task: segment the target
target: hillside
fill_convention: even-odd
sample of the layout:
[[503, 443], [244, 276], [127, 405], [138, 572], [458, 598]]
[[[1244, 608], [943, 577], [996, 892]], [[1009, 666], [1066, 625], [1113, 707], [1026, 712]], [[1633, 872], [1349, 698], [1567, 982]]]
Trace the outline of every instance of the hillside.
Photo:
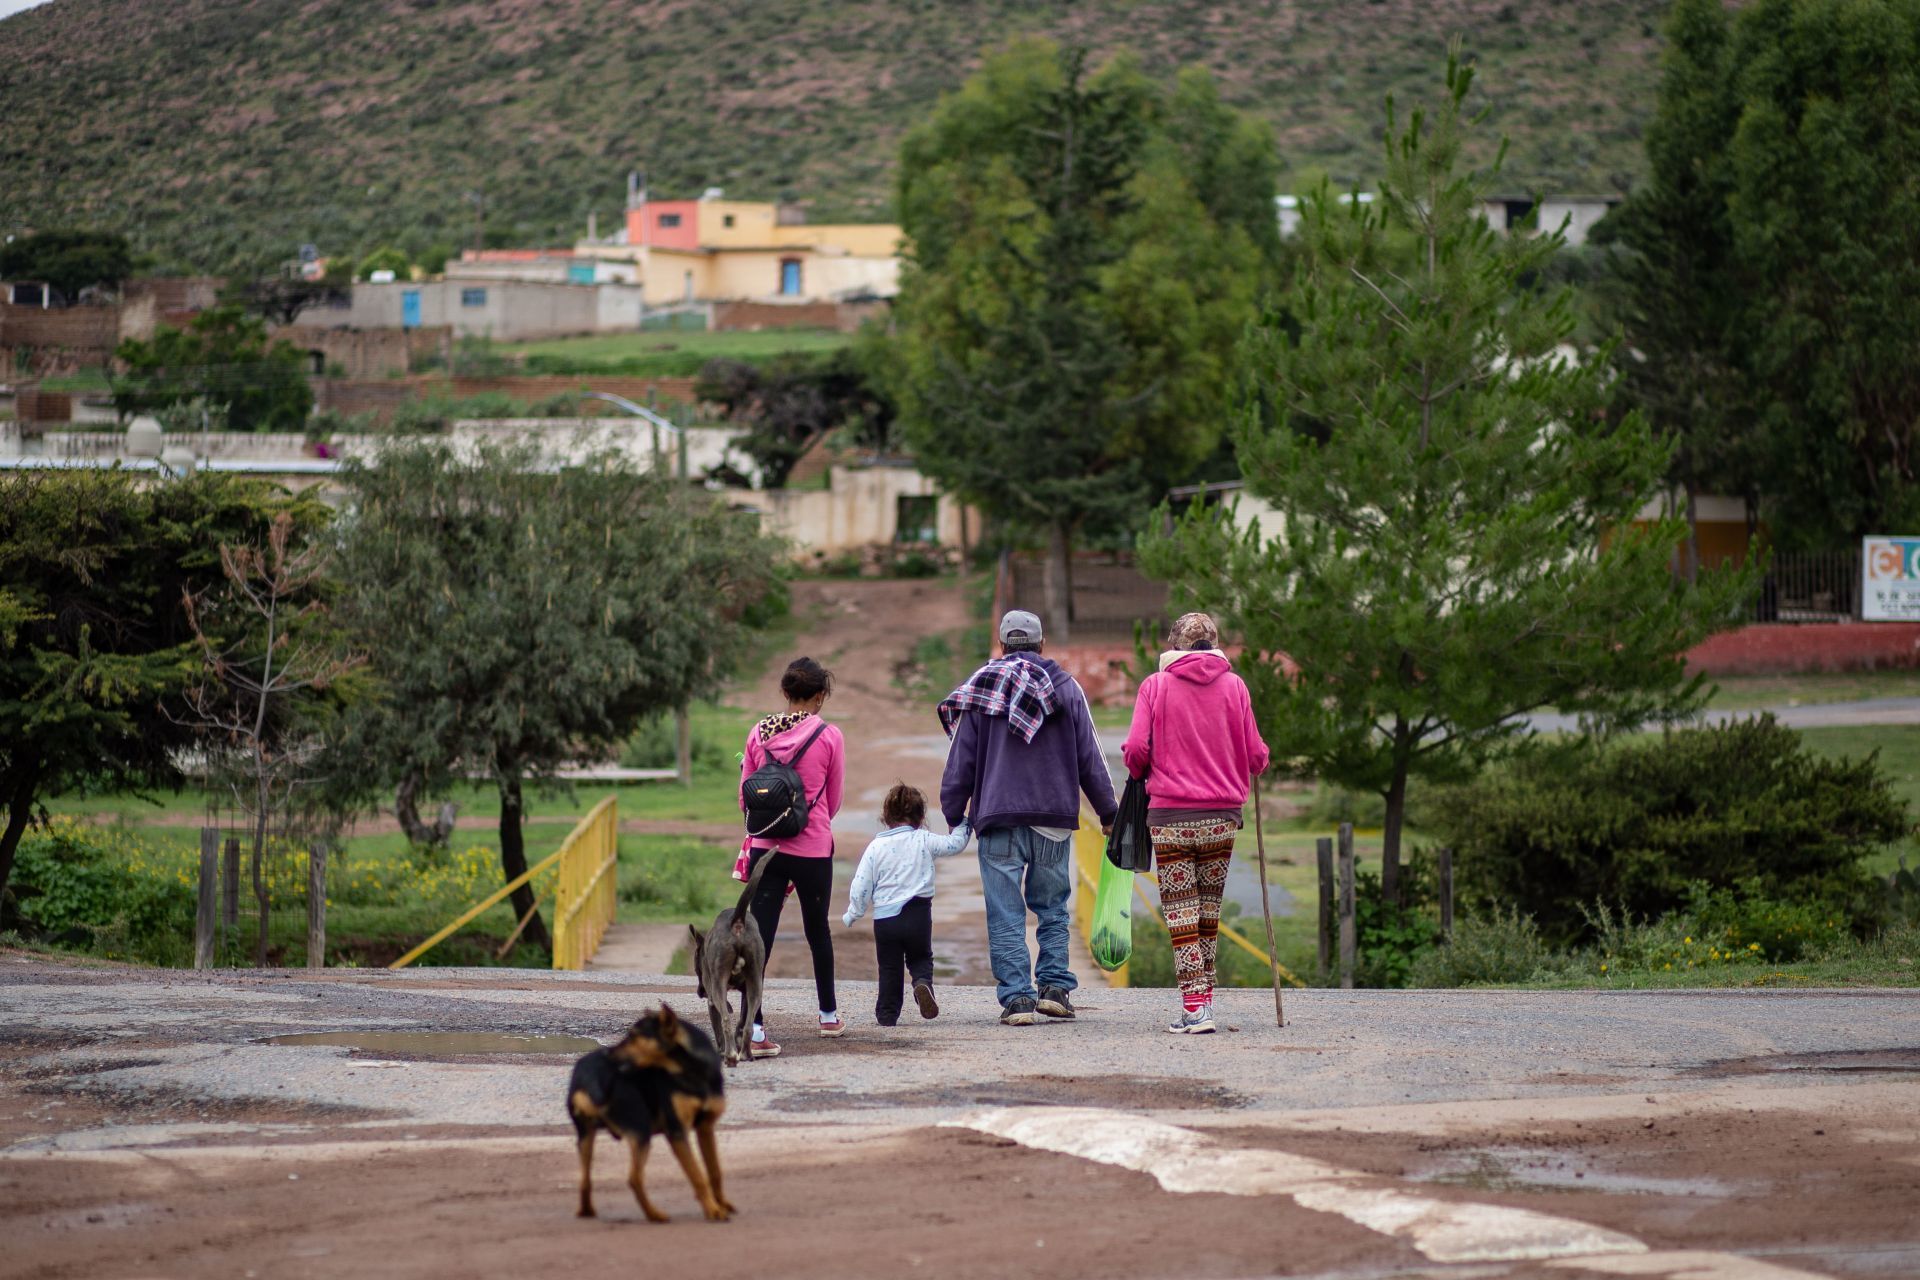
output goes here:
[[1481, 64], [1481, 92], [1495, 128], [1512, 135], [1512, 184], [1566, 191], [1616, 189], [1634, 176], [1656, 71], [1658, 0], [1282, 0], [1237, 6], [1190, 0], [1117, 0], [1044, 6], [1013, 0], [244, 0], [55, 0], [0, 22], [0, 233], [76, 223], [117, 227], [165, 259], [217, 270], [242, 253], [286, 253], [304, 241], [338, 254], [396, 242], [417, 255], [433, 244], [470, 245], [480, 203], [489, 243], [566, 242], [583, 232], [590, 209], [612, 226], [630, 167], [644, 167], [655, 192], [686, 196], [714, 184], [741, 198], [804, 197], [817, 217], [886, 217], [897, 139], [975, 65], [982, 47], [1037, 31], [1105, 53], [1131, 48], [1157, 73], [1194, 61], [1213, 68], [1230, 100], [1271, 120], [1289, 173], [1321, 168], [1341, 180], [1366, 180], [1376, 162], [1383, 95], [1433, 97], [1447, 35], [1460, 32]]

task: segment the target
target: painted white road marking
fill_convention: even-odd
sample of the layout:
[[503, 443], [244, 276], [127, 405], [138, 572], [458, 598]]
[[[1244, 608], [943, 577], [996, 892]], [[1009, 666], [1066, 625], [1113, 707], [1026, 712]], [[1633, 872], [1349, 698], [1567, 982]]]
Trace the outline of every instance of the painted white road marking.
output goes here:
[[1447, 1201], [1392, 1187], [1368, 1186], [1376, 1177], [1285, 1152], [1230, 1147], [1197, 1132], [1134, 1115], [1098, 1109], [1029, 1107], [1000, 1109], [945, 1123], [1009, 1139], [1022, 1145], [1149, 1173], [1168, 1191], [1287, 1196], [1305, 1208], [1336, 1214], [1384, 1235], [1402, 1239], [1433, 1261], [1445, 1263], [1564, 1259], [1562, 1265], [1636, 1276], [1664, 1276], [1687, 1280], [1820, 1280], [1812, 1275], [1728, 1255], [1707, 1253], [1650, 1253], [1646, 1244], [1628, 1235], [1570, 1219], [1502, 1206]]

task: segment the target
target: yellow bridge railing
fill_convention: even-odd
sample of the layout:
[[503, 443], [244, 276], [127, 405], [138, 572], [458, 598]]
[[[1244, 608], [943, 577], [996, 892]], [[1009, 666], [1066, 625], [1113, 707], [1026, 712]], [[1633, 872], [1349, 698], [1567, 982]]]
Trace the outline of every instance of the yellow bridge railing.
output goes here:
[[611, 795], [594, 808], [570, 833], [557, 853], [560, 860], [553, 931], [553, 969], [583, 970], [614, 919], [617, 903], [617, 808]]
[[[403, 969], [526, 883], [555, 868], [552, 888], [556, 900], [553, 931], [553, 969], [581, 969], [589, 961], [613, 919], [617, 902], [617, 803], [610, 795], [591, 810], [571, 831], [557, 850], [477, 903], [425, 941], [390, 964], [389, 969]], [[527, 922], [523, 918], [511, 936], [516, 937]]]
[[[1105, 857], [1106, 840], [1098, 825], [1083, 814], [1073, 838], [1072, 854], [1075, 870], [1074, 924], [1084, 942], [1091, 946], [1095, 894]], [[1220, 937], [1265, 963], [1269, 961], [1268, 953], [1222, 920], [1218, 927]], [[1152, 879], [1152, 873], [1141, 873], [1134, 880], [1135, 895], [1142, 906], [1164, 925], [1164, 920], [1157, 906], [1140, 885], [1140, 879]], [[1104, 974], [1109, 987], [1129, 986], [1129, 965], [1124, 964]], [[1282, 980], [1296, 988], [1306, 984], [1284, 965], [1278, 965]]]

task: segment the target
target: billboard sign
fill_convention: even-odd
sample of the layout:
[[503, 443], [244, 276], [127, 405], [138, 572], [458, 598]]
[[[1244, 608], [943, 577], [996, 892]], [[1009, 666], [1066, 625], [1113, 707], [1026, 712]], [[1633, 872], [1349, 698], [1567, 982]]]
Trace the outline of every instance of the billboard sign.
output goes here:
[[1861, 617], [1868, 621], [1920, 621], [1920, 537], [1870, 536], [1863, 539]]

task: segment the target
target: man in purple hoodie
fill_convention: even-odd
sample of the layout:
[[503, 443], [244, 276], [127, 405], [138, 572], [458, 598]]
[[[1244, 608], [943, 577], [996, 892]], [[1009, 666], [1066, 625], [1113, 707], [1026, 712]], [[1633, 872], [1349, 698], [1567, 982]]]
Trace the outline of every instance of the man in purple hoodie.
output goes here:
[[[1078, 824], [1083, 791], [1104, 827], [1110, 826], [1118, 804], [1082, 689], [1057, 663], [1043, 657], [1041, 621], [1029, 611], [1012, 610], [999, 623], [1002, 657], [986, 664], [939, 705], [939, 717], [951, 740], [941, 788], [941, 809], [951, 829], [965, 819], [978, 834], [978, 852], [988, 923], [990, 957], [1005, 1025], [1031, 1025], [1039, 1014], [1067, 1020], [1075, 1015], [1068, 995], [1078, 984], [1068, 965], [1071, 834]], [[1025, 938], [1027, 910], [1037, 918], [1038, 962], [1029, 953]]]

